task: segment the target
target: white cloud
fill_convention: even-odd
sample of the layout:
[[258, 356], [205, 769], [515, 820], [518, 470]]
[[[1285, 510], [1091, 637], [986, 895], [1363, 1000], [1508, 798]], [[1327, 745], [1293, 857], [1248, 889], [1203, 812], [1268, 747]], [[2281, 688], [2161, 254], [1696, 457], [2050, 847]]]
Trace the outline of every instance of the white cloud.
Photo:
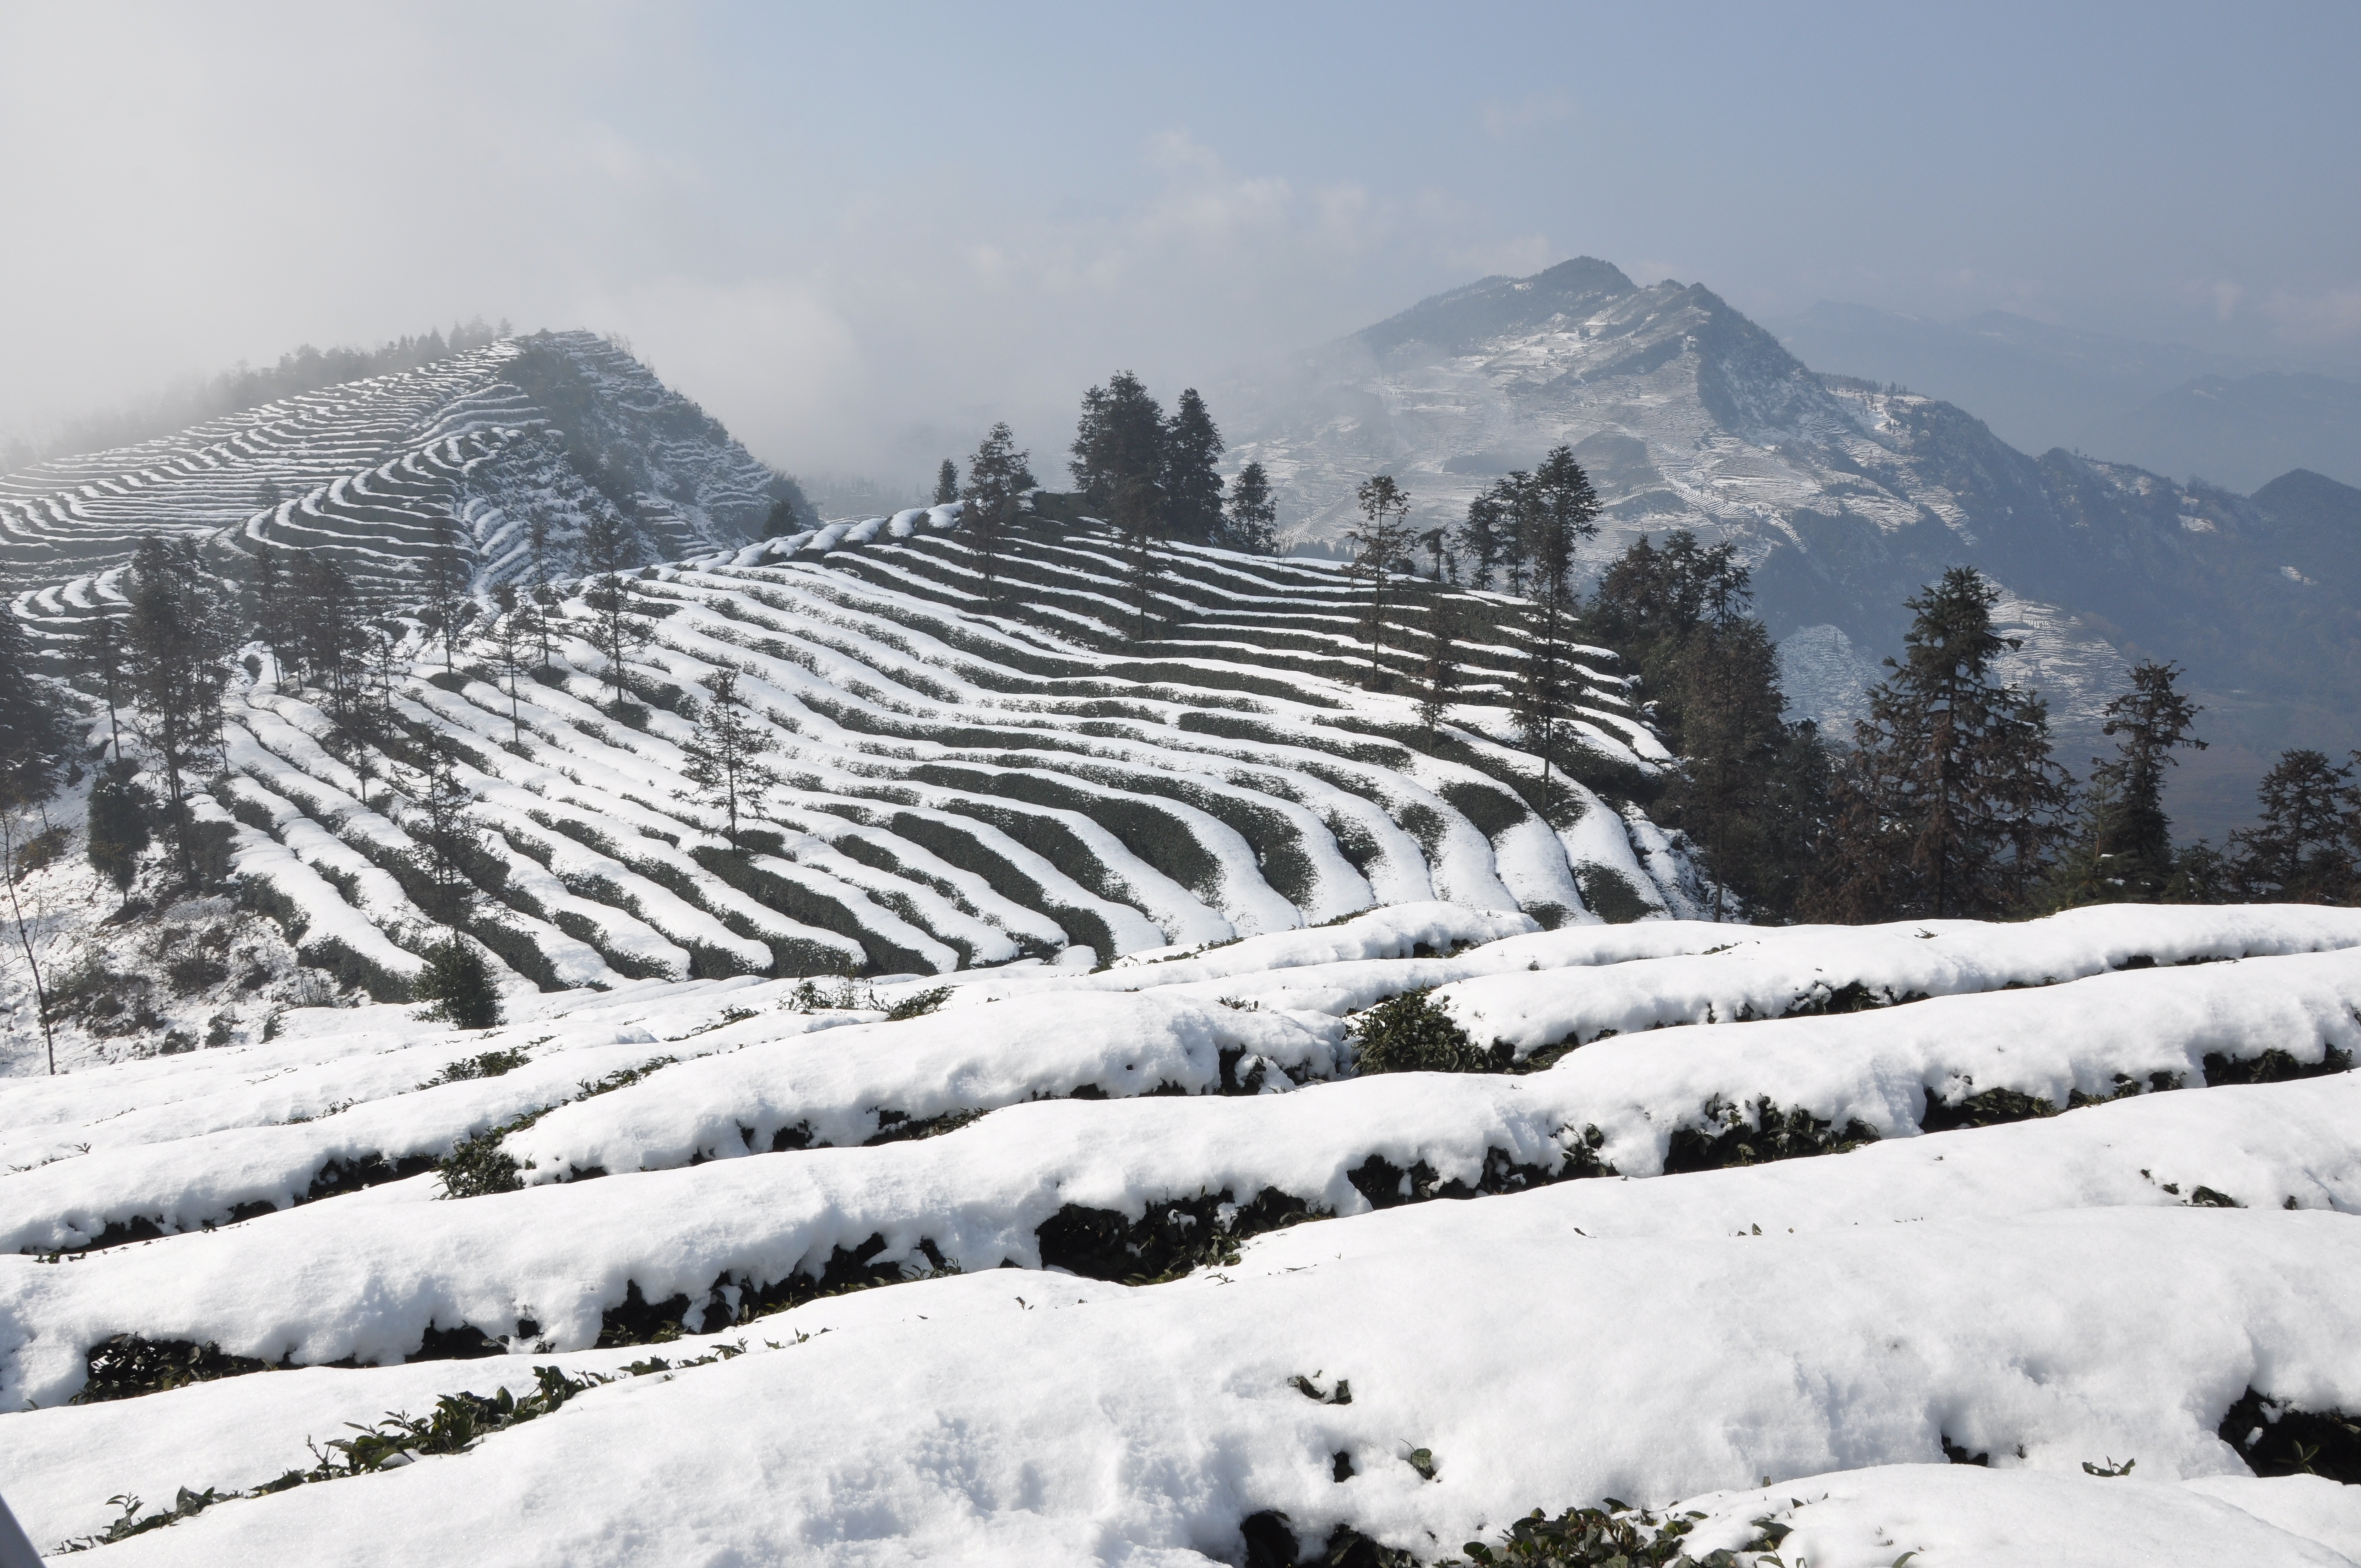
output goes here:
[[1488, 97], [1479, 105], [1479, 116], [1487, 135], [1500, 142], [1520, 138], [1545, 126], [1571, 119], [1578, 110], [1576, 101], [1564, 93], [1533, 93], [1513, 102]]

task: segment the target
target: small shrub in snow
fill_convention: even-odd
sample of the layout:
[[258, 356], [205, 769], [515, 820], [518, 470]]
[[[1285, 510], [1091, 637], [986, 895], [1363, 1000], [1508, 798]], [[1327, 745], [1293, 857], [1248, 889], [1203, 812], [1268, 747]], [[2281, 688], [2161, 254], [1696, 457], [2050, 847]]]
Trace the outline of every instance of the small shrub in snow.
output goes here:
[[445, 1020], [462, 1028], [479, 1029], [498, 1025], [502, 1015], [500, 999], [487, 965], [473, 947], [454, 936], [428, 952], [426, 968], [412, 985], [414, 995], [431, 1004], [420, 1014], [423, 1018]]
[[1505, 1058], [1477, 1047], [1446, 1012], [1430, 1000], [1430, 990], [1422, 989], [1403, 993], [1375, 1005], [1357, 1016], [1352, 1026], [1359, 1071], [1365, 1074], [1402, 1071], [1480, 1072], [1503, 1070]]
[[451, 1062], [439, 1073], [421, 1085], [423, 1089], [445, 1083], [500, 1077], [526, 1064], [530, 1058], [526, 1051], [521, 1048], [489, 1051]]
[[888, 1021], [900, 1021], [925, 1015], [937, 1011], [952, 992], [949, 987], [933, 987], [915, 992], [892, 1004], [885, 1012]]
[[507, 1128], [495, 1128], [465, 1140], [438, 1166], [438, 1178], [447, 1198], [463, 1199], [521, 1190], [522, 1184], [519, 1161], [502, 1146]]
[[[1625, 1568], [1737, 1568], [1743, 1560], [1737, 1552], [1720, 1548], [1694, 1560], [1686, 1554], [1685, 1541], [1699, 1515], [1663, 1517], [1608, 1498], [1606, 1508], [1573, 1508], [1554, 1519], [1538, 1508], [1509, 1528], [1497, 1549], [1475, 1541], [1463, 1545], [1464, 1559], [1444, 1559], [1438, 1568], [1455, 1568], [1464, 1562], [1532, 1568], [1604, 1568], [1610, 1563]], [[1741, 1550], [1750, 1554], [1773, 1551], [1791, 1532], [1787, 1527], [1767, 1519], [1756, 1521], [1757, 1537]]]

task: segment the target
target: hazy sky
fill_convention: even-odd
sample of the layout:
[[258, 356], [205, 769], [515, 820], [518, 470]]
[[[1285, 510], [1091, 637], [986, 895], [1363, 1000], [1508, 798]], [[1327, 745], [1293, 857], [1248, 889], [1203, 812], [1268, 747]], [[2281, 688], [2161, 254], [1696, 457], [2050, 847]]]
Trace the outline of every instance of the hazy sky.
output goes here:
[[1472, 278], [1595, 253], [1646, 281], [1702, 281], [1758, 316], [1837, 298], [1949, 318], [1996, 306], [2087, 328], [2273, 357], [2361, 364], [2360, 5], [1511, 5], [850, 6], [561, 5], [0, 5], [0, 432], [27, 430], [300, 344], [368, 343], [467, 315], [616, 332], [772, 462], [802, 473], [860, 473], [914, 452], [964, 449], [997, 416], [1039, 450], [1061, 445], [1080, 388], [1127, 365], [1164, 393], [1346, 332]]

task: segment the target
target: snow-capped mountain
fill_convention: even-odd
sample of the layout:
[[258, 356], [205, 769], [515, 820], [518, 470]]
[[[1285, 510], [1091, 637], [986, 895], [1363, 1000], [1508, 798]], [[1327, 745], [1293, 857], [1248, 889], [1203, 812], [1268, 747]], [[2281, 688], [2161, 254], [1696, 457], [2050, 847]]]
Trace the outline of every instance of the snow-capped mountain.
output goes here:
[[550, 542], [549, 569], [568, 570], [583, 523], [599, 511], [616, 512], [637, 535], [642, 560], [672, 559], [758, 537], [782, 485], [723, 428], [616, 345], [586, 332], [505, 339], [419, 368], [340, 385], [225, 416], [139, 445], [50, 460], [0, 478], [0, 572], [17, 587], [44, 590], [26, 609], [35, 620], [87, 607], [96, 581], [124, 565], [142, 534], [201, 535], [228, 565], [258, 543], [329, 552], [372, 595], [415, 598], [422, 558], [455, 530], [485, 585], [522, 572], [536, 523]]
[[1586, 554], [1594, 567], [1639, 535], [1679, 527], [1737, 542], [1754, 568], [1759, 609], [1787, 647], [1790, 693], [1804, 712], [1839, 718], [1908, 622], [1902, 601], [1950, 565], [1973, 564], [2004, 585], [2003, 628], [2027, 641], [2011, 673], [2045, 689], [2068, 736], [2087, 736], [2132, 657], [2175, 658], [2212, 712], [2209, 728], [2261, 748], [2361, 740], [2361, 648], [2345, 610], [2361, 584], [2347, 559], [2323, 573], [2299, 559], [2292, 528], [2263, 499], [2184, 487], [2142, 471], [2053, 450], [2037, 459], [2005, 445], [1969, 412], [1924, 397], [1814, 372], [1706, 287], [1667, 281], [1642, 288], [1608, 263], [1581, 258], [1526, 279], [1492, 278], [1433, 298], [1311, 356], [1293, 379], [1263, 389], [1230, 461], [1262, 460], [1304, 538], [1331, 540], [1348, 524], [1357, 481], [1382, 469], [1403, 481], [1422, 527], [1455, 522], [1493, 477], [1570, 443], [1608, 502], [1603, 532]]

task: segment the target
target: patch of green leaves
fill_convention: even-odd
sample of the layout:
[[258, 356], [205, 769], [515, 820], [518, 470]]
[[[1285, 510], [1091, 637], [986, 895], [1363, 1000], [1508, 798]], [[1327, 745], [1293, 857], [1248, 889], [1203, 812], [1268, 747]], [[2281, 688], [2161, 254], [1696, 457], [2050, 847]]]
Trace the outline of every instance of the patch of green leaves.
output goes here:
[[1431, 1001], [1431, 989], [1420, 989], [1390, 998], [1358, 1014], [1351, 1025], [1359, 1071], [1364, 1074], [1407, 1071], [1479, 1072], [1506, 1070], [1508, 1052], [1479, 1048], [1444, 1010]]

